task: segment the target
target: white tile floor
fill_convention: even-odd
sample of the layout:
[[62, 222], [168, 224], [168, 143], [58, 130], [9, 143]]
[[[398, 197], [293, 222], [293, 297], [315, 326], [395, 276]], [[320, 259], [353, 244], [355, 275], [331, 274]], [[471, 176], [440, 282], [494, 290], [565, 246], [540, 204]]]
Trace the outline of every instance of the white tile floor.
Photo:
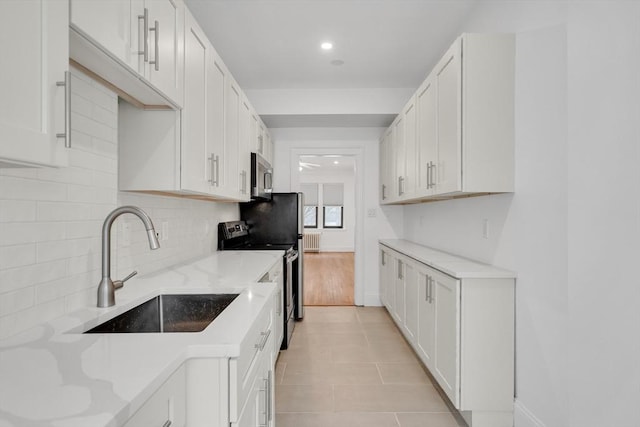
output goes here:
[[374, 307], [306, 307], [304, 321], [297, 322], [289, 349], [281, 352], [276, 367], [276, 423], [278, 427], [460, 427], [458, 423], [431, 382], [414, 353], [405, 341], [384, 308]]

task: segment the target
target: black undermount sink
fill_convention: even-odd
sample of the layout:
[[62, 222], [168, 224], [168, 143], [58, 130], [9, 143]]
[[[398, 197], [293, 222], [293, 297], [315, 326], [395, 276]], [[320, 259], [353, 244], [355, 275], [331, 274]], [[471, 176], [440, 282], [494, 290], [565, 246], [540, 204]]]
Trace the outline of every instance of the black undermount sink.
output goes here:
[[164, 294], [153, 298], [83, 333], [162, 333], [199, 332], [205, 329], [239, 294]]

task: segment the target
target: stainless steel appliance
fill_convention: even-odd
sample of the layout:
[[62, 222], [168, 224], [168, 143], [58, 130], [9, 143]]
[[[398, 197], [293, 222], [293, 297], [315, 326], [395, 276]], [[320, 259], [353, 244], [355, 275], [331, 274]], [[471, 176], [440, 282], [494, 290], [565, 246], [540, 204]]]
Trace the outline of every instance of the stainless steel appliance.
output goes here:
[[254, 201], [240, 204], [240, 214], [241, 220], [245, 221], [249, 228], [252, 244], [275, 245], [280, 244], [291, 244], [299, 253], [298, 259], [292, 263], [293, 275], [294, 316], [297, 320], [304, 318], [303, 295], [304, 291], [303, 276], [304, 259], [302, 250], [303, 218], [304, 201], [302, 193], [272, 193], [271, 201]]
[[287, 349], [295, 326], [294, 321], [295, 298], [294, 289], [295, 276], [294, 265], [299, 261], [299, 253], [292, 243], [273, 244], [255, 241], [250, 231], [249, 227], [245, 221], [231, 221], [218, 224], [218, 250], [284, 250], [283, 263], [284, 288], [283, 297], [283, 305], [285, 308], [283, 337], [283, 341], [281, 345], [281, 349]]
[[272, 184], [272, 168], [268, 161], [258, 154], [253, 152], [251, 154], [251, 198], [257, 200], [271, 200]]

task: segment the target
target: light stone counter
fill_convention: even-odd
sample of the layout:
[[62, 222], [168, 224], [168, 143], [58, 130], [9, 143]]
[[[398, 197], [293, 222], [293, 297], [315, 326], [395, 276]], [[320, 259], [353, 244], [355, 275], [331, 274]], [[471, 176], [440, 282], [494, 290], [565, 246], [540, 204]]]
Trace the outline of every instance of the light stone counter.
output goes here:
[[515, 278], [516, 274], [514, 272], [489, 265], [420, 245], [407, 240], [397, 239], [388, 239], [386, 240], [380, 240], [379, 243], [407, 256], [458, 279], [471, 278]]
[[[156, 273], [131, 279], [116, 294], [116, 306], [109, 308], [85, 308], [0, 342], [0, 427], [108, 427], [122, 425], [186, 359], [198, 357], [227, 358], [238, 356], [240, 343], [262, 308], [275, 291], [275, 284], [255, 282], [277, 262], [281, 262], [283, 251], [225, 251], [188, 263], [180, 264]], [[205, 330], [196, 333], [80, 334], [86, 330], [162, 293], [213, 293], [240, 293], [239, 295]]]

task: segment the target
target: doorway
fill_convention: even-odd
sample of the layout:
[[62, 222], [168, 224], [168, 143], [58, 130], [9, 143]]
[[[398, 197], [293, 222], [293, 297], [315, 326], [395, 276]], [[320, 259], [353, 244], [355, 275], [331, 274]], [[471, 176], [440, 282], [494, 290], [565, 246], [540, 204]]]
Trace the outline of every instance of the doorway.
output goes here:
[[305, 285], [304, 305], [317, 306], [355, 305], [355, 262], [356, 196], [356, 160], [354, 155], [334, 154], [323, 154], [299, 154], [296, 162], [298, 190], [305, 195], [304, 212], [304, 281]]

